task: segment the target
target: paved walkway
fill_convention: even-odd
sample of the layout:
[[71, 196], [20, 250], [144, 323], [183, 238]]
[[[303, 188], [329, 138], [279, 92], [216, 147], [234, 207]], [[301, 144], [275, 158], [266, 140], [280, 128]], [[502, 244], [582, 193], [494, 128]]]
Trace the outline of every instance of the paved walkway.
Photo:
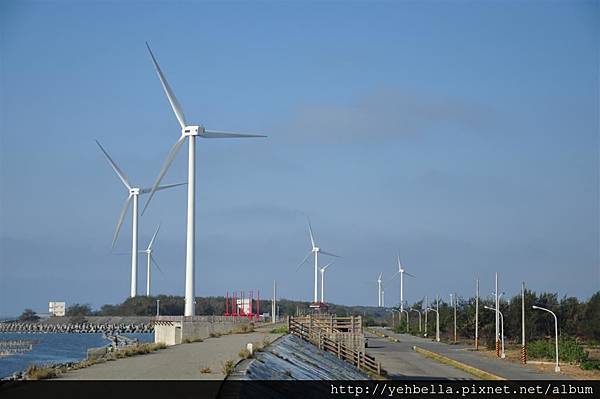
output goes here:
[[436, 342], [426, 339], [406, 334], [397, 334], [393, 333], [389, 330], [385, 330], [385, 333], [400, 340], [402, 342], [410, 342], [411, 344], [436, 353], [479, 369], [510, 380], [548, 380], [571, 379], [563, 374], [549, 373], [545, 373], [539, 370], [501, 359], [488, 357], [473, 350], [467, 350], [472, 347], [461, 345], [451, 345]]
[[458, 380], [475, 379], [472, 375], [451, 366], [443, 364], [428, 358], [414, 351], [412, 348], [415, 343], [408, 339], [403, 339], [400, 343], [390, 342], [388, 339], [379, 337], [373, 334], [367, 333], [369, 341], [367, 352], [375, 356], [377, 360], [381, 362], [383, 369], [388, 373], [388, 377], [394, 380], [401, 380], [405, 379], [416, 380]]
[[[223, 364], [228, 360], [233, 360], [235, 364], [240, 358], [238, 353], [250, 343], [260, 344], [266, 337], [271, 342], [282, 334], [272, 334], [268, 332], [273, 327], [265, 327], [252, 333], [226, 335], [216, 338], [209, 338], [201, 342], [177, 345], [145, 355], [141, 355], [98, 364], [84, 369], [71, 371], [62, 375], [59, 379], [78, 380], [222, 380], [226, 377], [222, 372]], [[211, 373], [201, 373], [201, 369], [206, 367], [210, 368]]]

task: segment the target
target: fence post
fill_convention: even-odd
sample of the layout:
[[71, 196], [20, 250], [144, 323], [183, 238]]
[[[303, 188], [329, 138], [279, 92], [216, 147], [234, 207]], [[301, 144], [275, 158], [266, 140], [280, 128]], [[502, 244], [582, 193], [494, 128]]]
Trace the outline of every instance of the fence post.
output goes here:
[[381, 362], [377, 362], [377, 374], [380, 375], [381, 375]]
[[341, 358], [341, 343], [339, 342], [337, 342], [337, 354], [338, 358]]

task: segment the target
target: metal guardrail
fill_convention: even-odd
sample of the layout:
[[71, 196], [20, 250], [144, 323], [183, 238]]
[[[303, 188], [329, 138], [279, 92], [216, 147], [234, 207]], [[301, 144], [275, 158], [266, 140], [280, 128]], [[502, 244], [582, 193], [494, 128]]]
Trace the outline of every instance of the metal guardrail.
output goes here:
[[[372, 356], [362, 351], [356, 350], [343, 343], [336, 339], [337, 326], [332, 328], [332, 321], [329, 319], [329, 324], [318, 322], [318, 320], [325, 321], [322, 316], [316, 317], [296, 317], [290, 316], [288, 319], [288, 326], [289, 332], [314, 345], [320, 349], [331, 353], [335, 355], [339, 358], [359, 368], [377, 375], [381, 375], [381, 364]], [[353, 319], [350, 325], [353, 331], [358, 330]], [[362, 335], [362, 324], [359, 332], [353, 332], [353, 334]], [[338, 322], [334, 318], [334, 325]]]

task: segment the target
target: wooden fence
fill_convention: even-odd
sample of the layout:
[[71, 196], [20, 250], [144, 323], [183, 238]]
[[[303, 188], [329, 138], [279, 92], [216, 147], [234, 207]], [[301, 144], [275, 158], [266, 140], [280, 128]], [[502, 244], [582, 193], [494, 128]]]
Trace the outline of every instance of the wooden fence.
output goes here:
[[[303, 317], [288, 317], [288, 326], [289, 332], [315, 345], [320, 349], [331, 353], [335, 355], [339, 358], [354, 365], [358, 368], [381, 376], [381, 364], [372, 356], [364, 352], [364, 350], [357, 350], [338, 339], [336, 332], [337, 327], [331, 327], [332, 323], [330, 319], [328, 324], [324, 323], [325, 318], [323, 316], [313, 317]], [[360, 331], [352, 334], [364, 338], [361, 324]], [[356, 330], [356, 325], [354, 320], [352, 320], [350, 326]], [[335, 324], [337, 319], [334, 315], [333, 319]]]

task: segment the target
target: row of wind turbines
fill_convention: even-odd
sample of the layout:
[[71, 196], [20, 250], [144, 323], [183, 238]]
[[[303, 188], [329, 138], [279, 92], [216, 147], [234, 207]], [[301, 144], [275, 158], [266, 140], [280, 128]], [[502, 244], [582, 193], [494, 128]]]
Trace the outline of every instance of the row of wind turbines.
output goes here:
[[[147, 188], [134, 187], [129, 182], [125, 174], [114, 161], [100, 143], [96, 141], [112, 168], [128, 191], [129, 195], [120, 213], [112, 243], [112, 248], [114, 248], [121, 227], [131, 202], [133, 202], [132, 217], [131, 272], [131, 287], [130, 296], [134, 298], [137, 294], [138, 246], [138, 208], [140, 195], [149, 194], [141, 214], [143, 216], [157, 191], [187, 185], [187, 208], [185, 284], [185, 303], [184, 316], [194, 316], [194, 301], [195, 291], [194, 287], [195, 267], [195, 210], [196, 206], [195, 193], [196, 179], [195, 175], [196, 167], [196, 138], [200, 137], [205, 139], [222, 138], [238, 138], [267, 137], [261, 135], [209, 130], [202, 125], [188, 124], [181, 106], [163, 73], [148, 43], [145, 44], [147, 48], [160, 82], [180, 127], [180, 136], [170, 150], [152, 186]], [[188, 145], [188, 182], [160, 185], [180, 149], [187, 139]], [[158, 269], [158, 264], [152, 256], [152, 247], [158, 233], [158, 227], [146, 250], [140, 252], [147, 253], [147, 286], [146, 295], [150, 295], [150, 271], [152, 262]]]

